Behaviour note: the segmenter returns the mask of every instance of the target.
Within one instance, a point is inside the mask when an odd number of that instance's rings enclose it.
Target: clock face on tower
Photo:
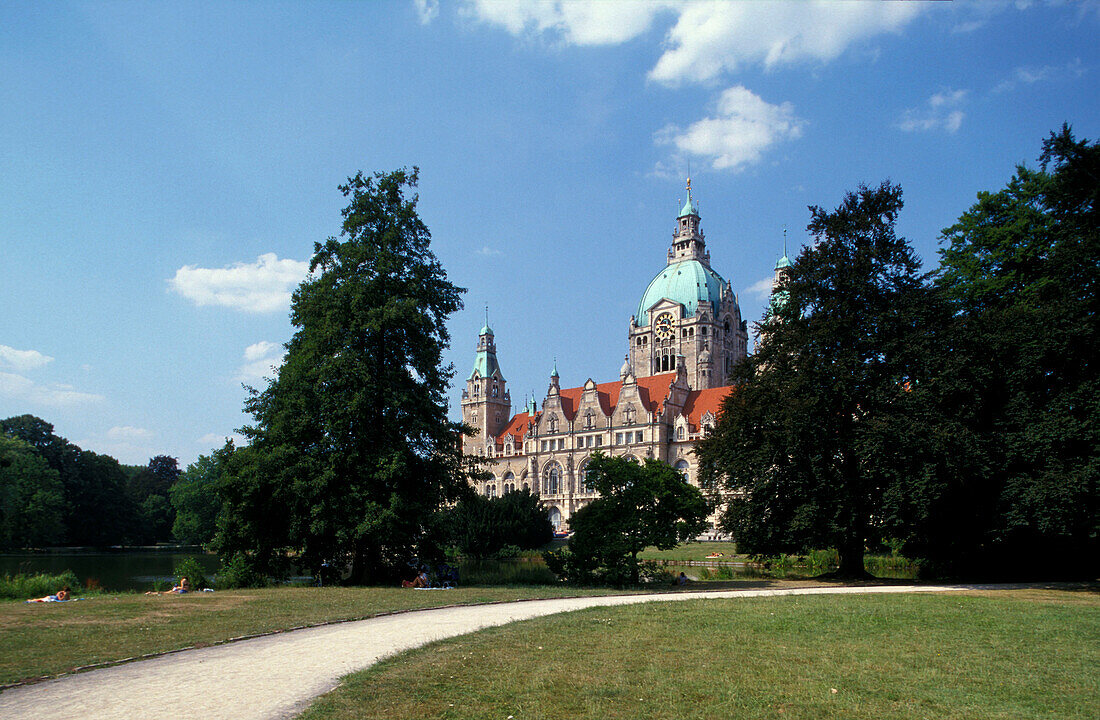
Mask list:
[[[661,339],[666,339],[671,336],[672,332],[673,317],[669,312],[664,312],[657,317],[654,324],[656,336]]]

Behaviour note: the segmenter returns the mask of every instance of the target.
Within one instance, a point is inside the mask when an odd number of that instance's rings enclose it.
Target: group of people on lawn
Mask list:
[[[458,569],[446,564],[443,564],[437,567],[434,580],[428,576],[428,566],[423,565],[416,569],[415,576],[411,579],[403,579],[400,586],[404,588],[423,589],[437,588],[446,589],[452,589],[457,587],[459,576]],[[410,564],[414,569],[416,565]]]

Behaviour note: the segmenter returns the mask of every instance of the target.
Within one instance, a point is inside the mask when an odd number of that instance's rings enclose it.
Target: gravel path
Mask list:
[[[624,605],[646,602],[811,594],[856,594],[914,592],[939,592],[965,589],[961,586],[868,586],[725,591],[555,599],[425,610],[301,630],[183,652],[73,675],[33,685],[13,688],[0,694],[0,718],[36,720],[87,718],[127,720],[149,716],[177,716],[207,720],[267,720],[292,717],[303,710],[315,697],[335,687],[342,676],[372,665],[382,658],[438,640],[520,620],[596,606]]]

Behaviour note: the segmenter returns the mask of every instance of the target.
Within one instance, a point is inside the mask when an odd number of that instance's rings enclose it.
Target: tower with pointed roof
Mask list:
[[[466,381],[466,388],[462,393],[461,404],[464,423],[479,430],[474,438],[466,438],[464,451],[470,454],[491,455],[491,450],[486,452],[485,447],[495,445],[495,439],[511,418],[510,395],[506,387],[506,381],[502,374],[497,360],[494,334],[487,321],[480,331],[474,365]]]
[[[734,364],[747,355],[747,327],[730,284],[711,268],[709,251],[700,224],[700,212],[688,180],[686,201],[680,206],[666,263],[647,287],[629,324],[629,348],[616,380],[601,383],[592,378],[566,382],[554,358],[545,397],[537,404],[534,398],[513,416],[498,362],[493,333],[487,322],[480,332],[474,365],[462,394],[463,419],[480,433],[464,442],[464,452],[486,458],[488,475],[476,482],[476,491],[489,497],[527,488],[539,495],[555,528],[565,530],[573,514],[598,496],[586,478],[586,466],[596,452],[638,460],[655,459],[672,465],[690,483],[699,484],[699,468],[693,445],[715,426],[723,399],[732,391],[729,382]],[[714,528],[705,537],[718,540],[722,534]],[[551,358],[529,358],[541,364]]]
[[[783,255],[777,262],[774,269],[774,274],[769,312],[775,312],[787,302],[788,294],[785,290],[778,290],[781,280],[788,275],[791,262],[788,257],[787,248],[786,228],[784,228],[783,241]]]
[[[677,370],[677,357],[682,355],[689,384],[699,390],[727,385],[734,365],[746,356],[748,340],[747,324],[742,318],[738,301],[729,283],[711,268],[705,237],[700,227],[700,215],[688,178],[686,199],[678,214],[665,268],[658,272],[645,291],[630,322],[628,363],[634,376],[640,378]]]

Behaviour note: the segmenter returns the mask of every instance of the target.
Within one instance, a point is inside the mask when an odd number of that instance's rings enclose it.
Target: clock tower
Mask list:
[[[656,275],[647,288],[630,323],[628,363],[635,378],[677,371],[678,359],[682,355],[689,385],[694,389],[704,389],[728,385],[733,366],[747,355],[747,323],[742,319],[737,299],[728,283],[710,267],[710,257],[700,225],[700,215],[692,196],[690,178],[687,183],[687,199],[679,213],[665,268]]]

